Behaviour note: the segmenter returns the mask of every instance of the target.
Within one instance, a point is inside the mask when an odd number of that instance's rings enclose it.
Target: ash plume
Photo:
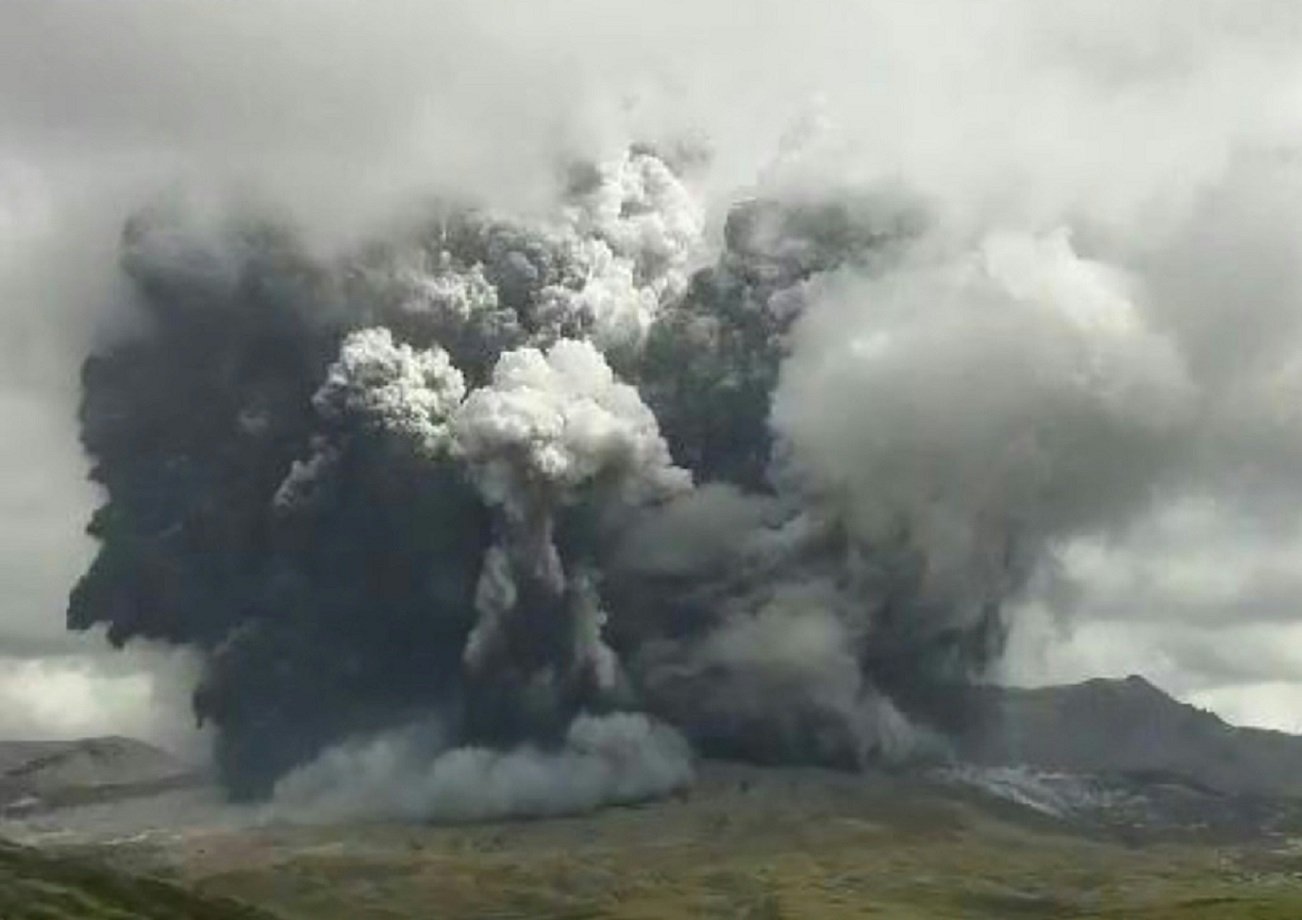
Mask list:
[[[893,259],[917,226],[916,206],[891,199],[838,202],[743,201],[728,218],[722,253],[712,257],[700,206],[667,161],[640,147],[605,165],[575,167],[552,218],[520,219],[441,205],[429,221],[329,261],[309,256],[287,229],[243,216],[201,221],[166,206],[136,215],[123,233],[123,265],[147,310],[147,329],[86,361],[82,437],[109,498],[91,524],[102,549],[73,594],[68,619],[77,628],[106,622],[112,642],[157,638],[198,648],[205,663],[195,713],[216,727],[217,765],[236,796],[265,796],[279,779],[342,741],[437,716],[448,747],[508,751],[524,746],[567,764],[579,719],[609,719],[622,712],[676,724],[705,749],[750,754],[762,737],[768,756],[854,764],[907,751],[908,723],[876,685],[852,638],[873,612],[855,610],[870,599],[829,585],[846,572],[842,543],[809,524],[805,498],[775,475],[769,407],[813,278],[847,267],[866,272]],[[679,563],[655,560],[694,540],[702,547]],[[676,735],[674,728],[651,721],[652,736]]]
[[[694,754],[855,768],[940,755],[965,690],[998,667],[1023,602],[1068,570],[1078,541],[1123,539],[1161,501],[1249,480],[1260,495],[1287,495],[1300,450],[1291,409],[1301,365],[1267,333],[1292,306],[1291,252],[1261,203],[1295,167],[1189,159],[1205,193],[1176,188],[1161,224],[1138,219],[1194,137],[1174,130],[1162,169],[1132,155],[1131,123],[1192,110],[1193,90],[1238,66],[1241,34],[1211,68],[1115,110],[1070,80],[1046,85],[990,61],[944,45],[929,16],[873,7],[873,20],[898,29],[878,62],[918,92],[907,131],[885,128],[899,104],[892,89],[843,129],[819,115],[781,139],[776,160],[722,180],[693,143],[604,143],[566,135],[545,152],[564,163],[544,193],[496,198],[458,180],[500,137],[430,160],[444,175],[383,190],[403,199],[395,220],[303,228],[258,205],[199,207],[179,196],[136,211],[121,233],[120,270],[131,292],[135,325],[96,347],[82,368],[81,439],[104,498],[88,526],[99,550],[69,599],[73,629],[104,628],[114,645],[149,639],[186,647],[201,664],[193,711],[213,732],[217,768],[229,792],[314,817],[368,814],[460,820],[509,814],[552,814],[664,794],[689,782]],[[1260,221],[1250,247],[1266,279],[1251,298],[1209,258],[1249,219]],[[777,105],[773,61],[790,58],[785,32],[754,60],[756,106]],[[976,100],[964,129],[928,69],[939,57]],[[1010,47],[1037,47],[1041,13],[1019,4]],[[822,55],[810,76],[840,89],[865,82]],[[1229,355],[1220,348],[1243,300],[1256,331]],[[517,99],[509,106],[532,152],[547,128]],[[1134,50],[1106,80],[1126,88],[1130,67],[1176,68]],[[1217,131],[1238,140],[1239,105],[1209,110]],[[680,55],[674,31],[701,23],[666,12],[654,29]],[[1083,113],[1071,143],[1053,147],[1064,108]],[[349,165],[368,162],[392,138],[376,134]],[[981,12],[971,28],[1003,36],[1004,24]],[[279,163],[267,180],[302,195]]]
[[[123,261],[149,314],[146,331],[86,361],[82,435],[110,499],[91,523],[102,549],[71,598],[71,625],[107,624],[113,642],[146,636],[196,647],[205,662],[195,713],[215,726],[218,766],[235,795],[318,799],[355,756],[413,776],[427,767],[430,812],[471,761],[508,774],[565,773],[587,763],[578,726],[638,725],[647,738],[685,737],[702,753],[852,767],[940,754],[945,744],[919,700],[982,675],[998,658],[1008,628],[1003,611],[1058,538],[1100,527],[1138,505],[1179,445],[1193,387],[1172,343],[1144,324],[1117,272],[1078,256],[1065,233],[946,242],[928,231],[926,207],[907,194],[746,199],[731,209],[714,254],[687,184],[654,152],[636,148],[608,165],[576,167],[552,217],[523,220],[447,206],[411,229],[327,261],[307,255],[286,229],[241,218],[197,229],[168,210],[140,213],[125,230]],[[662,779],[583,794],[597,800],[665,790],[687,773],[681,765]],[[430,718],[438,720],[438,754],[396,741]],[[532,800],[470,809],[548,811]]]

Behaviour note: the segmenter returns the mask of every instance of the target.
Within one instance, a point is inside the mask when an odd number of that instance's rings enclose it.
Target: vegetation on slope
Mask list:
[[[129,875],[92,862],[50,855],[30,849],[0,842],[0,919],[5,920],[271,920],[271,914],[224,897],[203,897],[172,883],[155,878]]]

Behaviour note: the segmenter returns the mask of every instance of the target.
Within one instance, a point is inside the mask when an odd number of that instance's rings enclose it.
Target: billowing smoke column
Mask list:
[[[485,556],[475,600],[480,617],[464,648],[467,671],[489,693],[500,694],[506,674],[528,694],[547,698],[531,707],[564,716],[579,702],[616,688],[617,658],[601,637],[605,615],[599,607],[593,572],[567,574],[555,536],[559,512],[582,501],[601,509],[621,505],[635,507],[665,500],[690,489],[690,476],[673,466],[654,417],[632,386],[618,382],[600,353],[589,343],[562,339],[544,354],[530,347],[501,355],[490,384],[470,394],[455,417],[456,446],[485,502],[496,511],[497,535]],[[484,727],[495,734],[502,728],[500,716]]]
[[[943,745],[923,701],[978,674],[1001,650],[1004,607],[1054,540],[1103,525],[1142,502],[1184,426],[1191,388],[1178,355],[1132,306],[1124,279],[1076,254],[1067,235],[939,241],[918,204],[894,194],[749,198],[730,209],[718,248],[684,179],[651,150],[635,149],[611,165],[575,169],[553,219],[516,220],[455,207],[342,259],[313,259],[285,231],[259,221],[200,220],[182,209],[160,208],[133,218],[124,235],[123,266],[139,288],[144,331],[85,362],[82,437],[109,498],[89,525],[101,551],[71,596],[70,625],[105,623],[114,643],[147,636],[196,647],[206,663],[195,712],[216,726],[218,766],[231,791],[340,814],[351,810],[458,817],[563,811],[664,793],[690,779],[690,752],[851,766],[907,758]]]

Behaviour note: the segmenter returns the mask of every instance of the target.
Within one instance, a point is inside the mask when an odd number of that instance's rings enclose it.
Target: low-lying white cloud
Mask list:
[[[640,714],[620,713],[602,716],[580,715],[569,728],[563,742],[554,749],[526,746],[504,751],[473,747],[446,749],[437,723],[417,725],[335,747],[279,781],[269,814],[286,820],[311,822],[363,817],[459,822],[515,816],[549,816],[580,813],[611,804],[628,804],[665,795],[690,783],[694,772],[688,743],[672,728]]]
[[[42,740],[67,739],[113,734],[134,737],[154,743],[183,758],[201,762],[207,755],[206,734],[196,726],[188,704],[188,690],[195,677],[194,662],[185,653],[160,649],[135,649],[110,658],[102,653],[64,653],[30,657],[0,656],[0,739]]]

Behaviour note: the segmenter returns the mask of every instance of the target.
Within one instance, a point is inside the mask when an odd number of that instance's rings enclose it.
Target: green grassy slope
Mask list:
[[[1133,851],[1120,846],[990,829],[934,836],[846,824],[790,837],[743,840],[727,833],[708,839],[522,850],[470,833],[458,842],[421,843],[418,834],[404,854],[397,844],[376,847],[365,855],[303,849],[271,868],[244,865],[207,878],[205,886],[276,906],[289,917],[318,920],[375,920],[404,917],[491,918],[663,920],[692,917],[809,920],[852,918],[1011,920],[1018,918],[1111,918],[1117,920],[1296,920],[1302,916],[1302,887],[1289,872],[1251,873],[1212,848],[1165,845]]]
[[[0,920],[271,920],[272,915],[223,897],[202,897],[166,881],[122,873],[93,862],[54,856],[0,842]]]
[[[204,892],[217,892],[269,907],[290,920],[397,920],[403,918],[526,920],[737,918],[756,920],[837,920],[862,917],[907,920],[1017,920],[1021,918],[1105,918],[1117,920],[1292,920],[1302,919],[1302,848],[1281,837],[1233,840],[1191,835],[1144,839],[1080,833],[1017,809],[898,781],[750,771],[706,781],[682,799],[568,819],[459,827],[388,825],[226,831],[197,835],[168,848],[164,868]]]

